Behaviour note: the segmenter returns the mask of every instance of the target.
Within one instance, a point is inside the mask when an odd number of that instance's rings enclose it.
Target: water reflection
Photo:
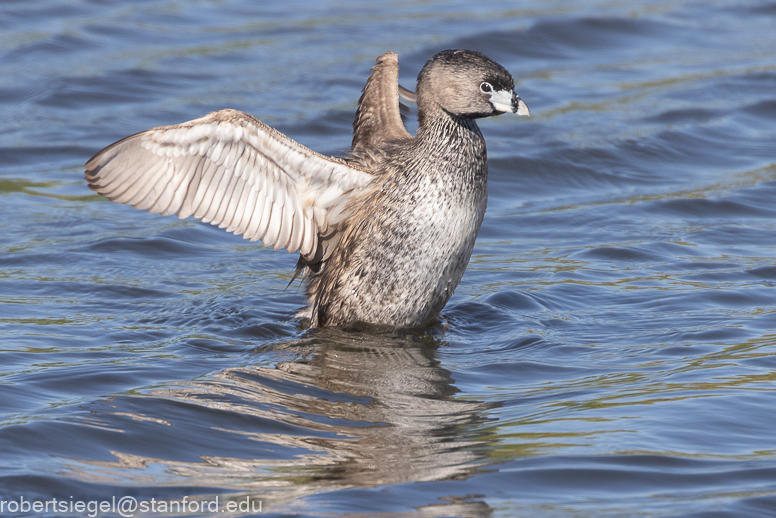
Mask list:
[[[435,336],[403,336],[395,332],[369,333],[326,329],[311,331],[299,341],[272,345],[257,352],[257,359],[270,353],[289,356],[272,367],[254,365],[226,369],[206,379],[152,391],[146,396],[122,396],[110,401],[109,410],[91,418],[114,430],[120,424],[106,422],[122,418],[155,426],[155,445],[135,448],[117,440],[111,447],[114,461],[79,460],[68,467],[76,477],[92,481],[121,478],[126,484],[193,486],[244,491],[273,505],[317,493],[350,488],[367,488],[408,482],[465,479],[480,472],[486,458],[485,444],[475,439],[476,429],[486,420],[491,403],[458,399],[451,372],[439,366],[434,353],[446,343]],[[424,515],[449,514],[452,505],[458,515],[483,516],[490,508],[476,498],[452,496],[445,502],[438,502],[424,510]],[[184,460],[195,451],[197,459]]]

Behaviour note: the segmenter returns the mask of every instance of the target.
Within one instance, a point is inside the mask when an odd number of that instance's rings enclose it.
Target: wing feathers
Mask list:
[[[301,246],[301,239],[304,226],[300,207],[296,206],[292,206],[291,225],[291,229],[289,239],[286,244],[286,248],[299,250]]]
[[[121,203],[125,203],[134,206],[138,205],[145,197],[147,193],[152,187],[154,178],[165,165],[164,162],[153,163],[151,168],[141,174],[136,182],[128,185],[126,189],[117,200]]]
[[[339,211],[343,201],[364,190],[374,177],[369,173],[338,160],[319,155],[244,113],[232,110],[223,110],[180,125],[160,127],[128,137],[102,150],[86,163],[86,176],[91,188],[112,200],[150,211],[184,218],[191,215],[252,240],[261,239],[264,245],[300,252],[306,258],[314,257],[318,247],[319,221],[334,225],[344,217]]]
[[[217,164],[211,161],[207,160],[204,166],[197,189],[194,196],[192,205],[194,217],[199,218],[203,217],[203,203],[208,195],[212,196],[211,182],[215,173],[218,168]]]
[[[269,183],[267,176],[263,175],[256,179],[255,183],[250,187],[256,190],[256,196],[254,208],[250,210],[250,213],[245,220],[244,231],[240,233],[252,241],[261,239],[266,226],[262,224],[262,214],[268,210],[267,204],[272,202],[268,198],[267,184]]]
[[[181,209],[176,213],[179,219],[184,219],[192,215],[194,210],[193,203],[193,195],[198,188],[202,175],[202,171],[207,162],[198,158],[193,171],[191,180],[182,187],[185,187],[185,192],[182,193],[183,201]]]
[[[274,245],[276,249],[287,247],[289,243],[293,226],[293,211],[286,194],[285,189],[280,189],[280,210],[281,216],[279,233]]]
[[[354,155],[368,154],[370,150],[392,141],[411,138],[402,121],[399,103],[399,94],[398,75],[399,69],[398,56],[390,51],[378,57],[361,95],[353,126],[352,151]]]
[[[246,183],[240,178],[235,178],[235,183],[233,191],[230,197],[228,206],[227,206],[223,220],[223,221],[218,227],[226,229],[227,232],[234,232],[235,223],[239,223],[239,219],[241,218],[241,214],[238,214],[238,206],[244,187],[245,189]]]
[[[202,218],[202,222],[212,222],[223,201],[224,196],[231,176],[225,168],[224,165],[219,166],[213,179],[211,187],[209,191],[212,195],[212,200],[206,212]]]
[[[311,212],[306,211],[304,219],[305,225],[303,240],[300,252],[305,258],[314,255],[315,249],[316,226]]]
[[[264,211],[267,203],[266,194],[260,190],[260,185],[257,183],[250,186],[250,192],[246,201],[245,214],[241,227],[241,234],[246,238],[252,241],[255,241],[261,238],[261,215]]]
[[[248,185],[244,190],[241,199],[242,208],[241,211],[242,217],[234,233],[241,235],[246,239],[255,240],[248,232],[251,221],[260,207],[256,208],[256,204],[258,196],[258,190],[256,184]]]
[[[244,235],[242,224],[243,221],[250,218],[250,214],[246,214],[246,206],[249,195],[253,186],[245,182],[245,185],[242,191],[236,212],[235,219],[233,223],[234,227],[233,233],[241,235]],[[247,222],[246,227],[247,229]]]
[[[262,242],[267,243],[275,243],[280,232],[282,206],[274,200],[271,204],[269,214],[269,218],[267,222],[267,227],[266,232],[262,238]]]
[[[194,156],[185,156],[172,179],[165,188],[165,193],[169,196],[170,202],[165,207],[161,202],[157,208],[162,215],[176,214],[179,211],[183,203],[188,186],[196,167],[196,160]]]
[[[218,222],[218,228],[225,228],[227,224],[227,211],[232,201],[232,197],[234,196],[234,190],[239,180],[239,178],[233,175],[227,175],[227,185],[224,191],[217,213],[214,215],[213,220]]]

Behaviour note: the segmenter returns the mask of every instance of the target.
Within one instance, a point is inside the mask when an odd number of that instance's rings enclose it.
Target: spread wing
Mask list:
[[[374,179],[373,175],[336,159],[325,157],[305,147],[247,114],[233,110],[222,110],[183,124],[154,128],[123,139],[103,149],[87,162],[85,175],[90,187],[111,200],[164,215],[175,214],[182,219],[191,215],[251,240],[261,240],[264,245],[300,252],[305,259],[320,258],[321,239],[345,217],[345,206],[352,195],[361,191]]]
[[[369,154],[373,150],[391,141],[411,138],[404,125],[401,118],[399,102],[398,65],[398,56],[394,52],[388,51],[377,59],[376,65],[372,68],[372,72],[362,92],[353,126],[353,137],[351,149],[352,154],[356,156]]]

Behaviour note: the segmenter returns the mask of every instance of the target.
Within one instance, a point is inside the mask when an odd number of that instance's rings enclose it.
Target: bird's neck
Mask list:
[[[438,113],[420,118],[418,130],[415,138],[417,149],[423,149],[428,156],[434,156],[449,151],[462,158],[467,155],[478,157],[486,156],[485,142],[478,126],[474,119],[458,117],[450,114],[440,109]]]

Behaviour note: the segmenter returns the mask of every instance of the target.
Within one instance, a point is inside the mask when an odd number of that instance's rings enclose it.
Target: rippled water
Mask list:
[[[67,502],[121,499],[177,501],[261,502],[263,515],[334,516],[685,516],[776,517],[776,4],[763,2],[549,2],[355,2],[147,1],[43,0],[0,3],[0,497],[8,502],[62,499]],[[490,151],[490,206],[468,271],[437,327],[426,333],[303,330],[292,316],[305,302],[297,288],[284,289],[296,260],[192,220],[159,217],[108,202],[86,189],[81,166],[96,150],[119,138],[155,125],[183,122],[224,106],[248,111],[315,150],[336,155],[348,146],[355,103],[375,57],[389,49],[401,54],[401,82],[410,87],[424,61],[438,50],[457,47],[481,50],[513,72],[531,119],[503,116],[480,123]]]

